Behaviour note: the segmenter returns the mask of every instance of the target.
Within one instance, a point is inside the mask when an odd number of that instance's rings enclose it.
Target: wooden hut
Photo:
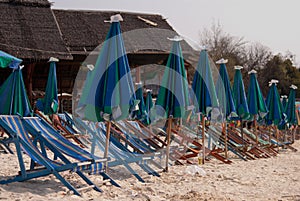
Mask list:
[[[72,93],[74,84],[79,68],[86,59],[88,55],[93,55],[93,51],[103,43],[109,28],[110,24],[105,22],[112,15],[120,13],[124,20],[121,24],[125,46],[131,68],[136,69],[136,75],[134,79],[139,80],[140,68],[135,67],[148,65],[143,70],[142,75],[148,75],[149,76],[155,65],[165,64],[172,44],[167,38],[178,34],[174,30],[161,15],[124,12],[111,11],[61,10],[51,9],[51,4],[46,0],[0,0],[0,49],[24,60],[25,67],[23,72],[26,84],[27,91],[32,103],[37,98],[43,94],[38,91],[44,91],[47,79],[49,67],[47,61],[51,56],[61,59],[57,66],[58,85],[59,93]],[[187,42],[183,41],[182,45],[187,71],[193,71],[192,67],[197,61],[197,54]],[[0,84],[7,76],[10,69],[0,69],[2,75],[0,78]],[[156,69],[164,69],[156,66]]]

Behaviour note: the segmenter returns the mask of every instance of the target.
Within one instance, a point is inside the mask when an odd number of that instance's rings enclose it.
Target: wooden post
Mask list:
[[[33,83],[32,79],[34,70],[36,64],[34,63],[30,63],[28,66],[25,85],[26,85],[28,97],[30,103],[33,107],[33,99],[32,92],[33,88],[32,83]]]
[[[277,126],[276,128],[276,137],[278,152],[279,150],[279,134]]]
[[[172,119],[171,115],[168,119],[167,126],[167,140],[166,155],[166,163],[165,172],[168,172],[168,165],[170,150],[170,145],[171,133],[172,123]]]
[[[222,124],[224,136],[225,138],[225,158],[228,159],[228,144],[227,140],[228,142],[227,135],[227,128],[226,121]]]
[[[240,120],[241,124],[241,131],[242,143],[244,149],[244,140],[243,127],[243,120],[242,119]]]
[[[108,156],[109,142],[110,136],[111,125],[111,121],[109,121],[107,122],[106,137],[106,143],[105,147],[104,158],[106,158],[107,160]],[[105,172],[109,171],[108,170],[108,161],[106,161],[105,164]]]
[[[136,83],[140,83],[141,82],[141,78],[140,69],[139,67],[136,67]]]
[[[205,117],[206,116],[202,115],[202,147],[203,153],[202,164],[205,164]]]
[[[254,119],[253,123],[255,135],[256,137],[256,145],[258,145],[258,136],[256,124],[256,115],[254,115]]]
[[[269,133],[268,131],[269,135],[269,141],[271,144],[271,130],[269,125],[268,129],[269,127]]]

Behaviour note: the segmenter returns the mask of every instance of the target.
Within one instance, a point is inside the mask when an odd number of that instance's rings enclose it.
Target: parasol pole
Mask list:
[[[269,141],[271,144],[271,129],[269,125],[268,127],[269,133],[268,131],[269,137]]]
[[[254,115],[254,119],[253,123],[255,136],[256,136],[256,145],[258,145],[258,136],[256,124],[256,115]]]
[[[172,124],[172,116],[169,116],[167,123],[167,140],[166,155],[166,163],[165,172],[168,172],[168,164],[169,160],[170,148],[171,130]]]
[[[242,144],[244,148],[244,139],[243,126],[243,122],[242,118],[240,119],[241,125],[241,130]]]
[[[111,123],[110,119],[109,121],[107,121],[106,137],[106,141],[104,154],[104,158],[107,159],[108,157],[109,142],[110,138]],[[106,173],[108,170],[108,162],[106,159],[105,164],[105,169],[104,169]]]
[[[205,117],[202,113],[202,149],[203,153],[202,164],[206,163],[205,162]]]
[[[223,131],[225,138],[225,158],[228,159],[228,144],[227,140],[228,142],[227,135],[227,126],[226,119],[224,123],[223,121],[222,128],[223,126]]]
[[[276,137],[278,152],[279,150],[279,134],[277,126],[276,127]]]

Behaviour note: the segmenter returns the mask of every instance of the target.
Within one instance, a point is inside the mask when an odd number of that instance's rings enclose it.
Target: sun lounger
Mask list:
[[[69,190],[73,191],[75,195],[80,195],[79,190],[81,189],[77,189],[61,176],[59,172],[66,171],[71,171],[75,172],[92,188],[97,191],[102,191],[82,173],[83,170],[87,170],[90,172],[98,172],[102,170],[102,161],[97,162],[92,164],[86,161],[84,162],[71,163],[53,144],[53,143],[44,138],[40,133],[33,129],[29,129],[29,132],[25,129],[21,120],[18,116],[14,116],[0,115],[0,126],[9,134],[13,141],[16,147],[17,153],[20,169],[20,174],[9,178],[6,180],[1,180],[0,184],[5,184],[20,181],[24,181],[52,174],[66,186]],[[32,159],[31,162],[30,169],[26,169],[23,159],[22,150]],[[61,159],[55,161],[49,158],[46,153],[46,150],[50,150],[55,154],[57,159]],[[38,148],[38,141],[41,144]],[[103,176],[108,179],[105,174]],[[37,163],[40,166],[36,166]]]
[[[108,162],[108,167],[114,167],[119,165],[123,165],[128,169],[130,173],[134,175],[139,181],[144,182],[144,180],[130,167],[130,163],[135,163],[143,169],[146,173],[151,174],[155,176],[159,176],[160,175],[147,164],[153,160],[153,156],[146,155],[140,154],[134,154],[129,152],[122,144],[117,141],[112,135],[110,139],[111,142],[109,148],[109,156],[116,160]],[[76,124],[78,126],[84,130],[91,135],[92,140],[91,148],[91,152],[94,153],[96,148],[100,149],[101,153],[104,152],[105,146],[105,128],[104,124],[100,123],[100,126],[97,127],[95,123],[91,122],[83,121],[80,119],[75,118]]]
[[[71,139],[75,142],[80,146],[83,148],[87,147],[86,146],[84,142],[80,138],[77,133],[73,133],[71,132],[61,124],[61,122],[60,121],[59,125],[54,125],[52,121],[43,114],[37,110],[35,112],[35,116],[36,116],[44,120],[45,121],[55,129],[61,133],[65,138]]]
[[[241,159],[247,161],[247,156],[242,150],[242,148],[243,146],[232,141],[233,140],[228,139],[228,150],[230,151]],[[219,128],[214,126],[215,125],[210,125],[208,130],[207,128],[207,133],[212,136],[213,139],[219,143],[224,147],[225,145],[225,138],[223,134],[222,136],[222,129],[220,130],[216,129]]]

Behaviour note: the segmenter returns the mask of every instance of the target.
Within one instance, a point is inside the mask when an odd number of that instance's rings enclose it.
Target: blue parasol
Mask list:
[[[167,136],[166,166],[165,170],[168,171],[168,163],[170,146],[170,142],[172,118],[181,118],[185,117],[186,110],[189,104],[188,97],[188,84],[184,64],[180,42],[182,40],[180,36],[176,36],[170,40],[174,42],[173,43],[171,51],[169,55],[166,67],[164,73],[162,81],[157,98],[156,105],[156,112],[160,117],[164,117],[168,119]]]
[[[49,60],[50,64],[47,83],[46,85],[45,96],[43,99],[39,99],[36,104],[37,109],[41,111],[45,114],[47,115],[52,114],[56,114],[58,111],[58,92],[57,85],[56,66],[56,62],[60,61],[59,60],[55,58],[51,57]]]
[[[0,67],[3,68],[9,67],[10,68],[17,69],[20,64],[21,62],[22,64],[22,60],[15,57],[11,55],[0,50]]]
[[[11,115],[31,116],[32,115],[32,111],[28,98],[24,84],[21,68],[19,66],[18,68],[13,70],[13,71],[10,75],[2,85],[0,89],[0,114]]]

